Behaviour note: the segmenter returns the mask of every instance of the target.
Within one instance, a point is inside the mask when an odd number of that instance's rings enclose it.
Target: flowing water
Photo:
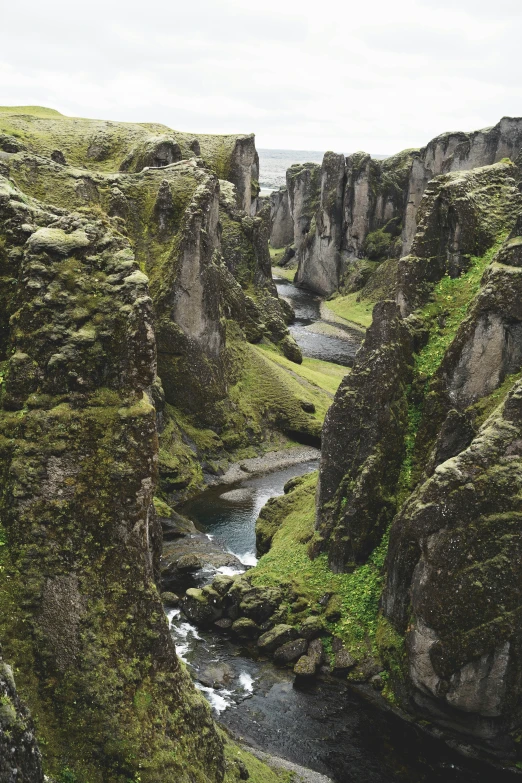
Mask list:
[[[270,661],[256,658],[251,649],[241,648],[224,634],[197,628],[185,619],[179,609],[171,609],[168,616],[177,650],[221,723],[248,744],[330,776],[337,783],[474,783],[507,783],[516,777],[507,773],[493,772],[482,765],[465,759],[442,743],[426,735],[418,728],[375,704],[376,695],[368,686],[355,690],[342,682],[317,681],[304,686],[295,685],[292,670],[276,668]],[[318,461],[314,460],[228,486],[214,487],[184,505],[181,511],[192,519],[200,530],[219,540],[243,562],[245,570],[255,564],[255,522],[260,510],[269,498],[282,494],[284,485],[290,478],[317,469]],[[319,319],[319,299],[298,289],[288,292],[288,284],[284,283],[282,293],[292,300],[301,324]]]
[[[293,284],[281,278],[274,278],[279,295],[289,301],[295,311],[295,321],[288,329],[301,349],[304,356],[337,363],[346,366],[352,366],[355,355],[361,343],[363,335],[360,330],[345,325],[341,326],[336,322],[335,326],[344,334],[342,338],[311,331],[309,327],[315,324],[325,325],[320,312],[321,298],[304,289],[298,288]]]

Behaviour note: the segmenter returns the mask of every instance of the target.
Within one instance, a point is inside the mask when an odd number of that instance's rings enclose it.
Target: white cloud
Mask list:
[[[247,7],[243,0],[193,0],[189,3],[100,0],[72,4],[63,0],[28,0],[23,4],[9,4],[2,11],[0,38],[0,104],[47,104],[67,114],[113,119],[162,122],[175,128],[203,132],[256,132],[258,146],[345,151],[364,149],[377,153],[390,153],[409,146],[419,146],[444,130],[470,130],[495,123],[503,115],[522,115],[522,73],[517,42],[522,16],[521,0],[401,0],[355,0],[312,2],[308,0],[267,0]]]

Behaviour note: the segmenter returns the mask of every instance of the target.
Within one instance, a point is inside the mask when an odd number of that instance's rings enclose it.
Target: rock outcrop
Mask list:
[[[330,566],[334,572],[341,572],[364,561],[379,542],[396,509],[395,490],[404,456],[407,421],[406,387],[411,382],[412,338],[394,302],[389,301],[376,304],[373,322],[358,353],[351,373],[343,380],[325,419],[317,500],[316,540],[314,544],[314,554],[327,550]]]
[[[375,160],[362,151],[346,157],[326,152],[320,172],[320,194],[300,172],[313,170],[313,164],[294,166],[287,172],[287,193],[274,194],[272,212],[272,245],[277,248],[289,244],[287,210],[294,218],[294,241],[298,264],[297,281],[303,286],[327,296],[342,288],[346,277],[351,275],[355,259],[368,259],[375,262],[399,258],[414,252],[412,245],[418,229],[422,230],[423,215],[418,213],[425,191],[432,180],[440,175],[466,171],[498,163],[504,159],[516,160],[522,149],[522,120],[518,118],[503,118],[495,127],[472,133],[447,133],[435,138],[421,150],[406,150],[385,160]],[[305,211],[305,219],[296,219],[290,184],[295,178],[295,171],[302,191],[314,193],[309,202],[316,205],[312,215]]]
[[[281,425],[263,399],[255,413],[257,430],[251,428],[253,412],[238,405],[232,393],[256,359],[248,340],[268,339],[285,349],[287,308],[280,305],[271,277],[264,217],[250,219],[242,208],[250,205],[257,162],[253,137],[192,137],[162,127],[75,120],[51,113],[0,113],[0,273],[0,443],[2,574],[0,634],[6,658],[16,668],[18,687],[37,724],[46,771],[59,778],[66,774],[104,783],[139,778],[145,782],[221,783],[225,774],[224,742],[212,720],[208,704],[195,691],[176,654],[155,584],[160,574],[161,530],[152,500],[157,489],[164,497],[194,487],[213,466],[202,455],[218,455],[226,462],[234,448],[262,441],[267,428]],[[249,297],[251,334],[227,309],[228,280],[244,306]],[[232,255],[220,220],[225,214],[243,242],[241,252]],[[319,422],[309,423],[298,398],[283,403],[296,409],[305,429],[319,433]],[[220,185],[219,175],[238,182]]]
[[[22,703],[18,695],[12,669],[7,663],[0,659],[0,782],[5,783],[44,783],[41,754],[35,736],[34,727],[29,713]]]
[[[392,518],[385,587],[377,643],[390,674],[395,702],[418,718],[430,721],[465,752],[513,764],[520,756],[517,741],[522,723],[519,620],[520,604],[520,453],[522,413],[522,333],[520,248],[521,218],[520,171],[509,161],[437,177],[427,186],[419,211],[419,224],[410,255],[400,261],[397,276],[397,303],[380,302],[351,374],[342,384],[325,421],[317,513],[317,535],[311,546],[312,554],[327,550],[332,570],[351,570],[357,562],[365,562]]]
[[[204,702],[196,696],[176,656],[153,580],[159,554],[152,497],[156,480],[157,448],[156,414],[149,392],[156,370],[152,304],[146,275],[140,272],[129,242],[102,218],[43,206],[0,178],[1,269],[3,294],[9,286],[11,295],[2,299],[11,319],[3,324],[0,352],[2,363],[0,462],[2,481],[2,532],[7,543],[3,550],[1,632],[5,655],[19,671],[19,686],[46,742],[46,762],[51,773],[67,767],[84,771],[92,781],[119,780],[122,772],[131,778],[141,768],[149,779],[188,780],[180,748],[189,743],[195,777],[220,781],[223,775],[222,746]]]

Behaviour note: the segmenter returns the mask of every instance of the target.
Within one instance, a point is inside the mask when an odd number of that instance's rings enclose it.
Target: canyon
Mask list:
[[[286,185],[267,200],[259,197],[259,161],[252,135],[214,136],[178,132],[162,126],[69,118],[43,107],[0,107],[0,645],[0,779],[55,783],[234,783],[284,783],[292,773],[251,754],[231,729],[219,725],[176,649],[174,615],[263,662],[273,661],[302,683],[338,683],[371,695],[372,705],[507,779],[518,775],[522,721],[520,500],[522,424],[522,194],[522,119],[505,118],[484,132],[443,134],[424,147],[375,161],[367,154],[326,153],[322,164],[296,164],[287,171]],[[190,506],[210,486],[241,493],[244,478],[293,464],[296,472],[250,520],[259,558],[248,564],[193,525]],[[334,346],[332,363],[310,351],[313,343]],[[299,471],[299,463],[318,457],[317,471]],[[302,317],[303,302],[315,315]]]

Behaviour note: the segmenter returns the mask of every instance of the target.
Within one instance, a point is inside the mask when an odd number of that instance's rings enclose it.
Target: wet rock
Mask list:
[[[300,636],[309,641],[310,641],[321,635],[324,631],[324,624],[321,618],[316,616],[309,616],[301,624],[298,629]]]
[[[205,668],[203,671],[198,673],[197,678],[202,684],[212,688],[222,688],[231,683],[235,677],[235,674],[232,668],[226,663],[218,663]]]
[[[221,617],[222,611],[220,603],[220,596],[216,593],[204,593],[202,589],[190,588],[181,601],[181,608],[186,617],[197,625],[210,625]]]
[[[335,637],[332,640],[332,647],[334,655],[332,669],[334,675],[338,676],[342,676],[355,666],[356,662],[355,660],[344,646],[343,642],[339,638]]]
[[[286,624],[279,624],[272,629],[261,636],[258,641],[258,646],[261,651],[268,653],[274,652],[275,650],[288,642],[291,642],[297,639],[298,634],[295,628]]]
[[[203,534],[197,533],[193,535],[178,536],[172,540],[165,543],[161,560],[161,584],[164,589],[176,592],[183,592],[189,587],[194,587],[209,581],[209,577],[222,567],[236,568],[239,572],[245,568],[234,555],[227,553],[219,543],[210,540]],[[175,529],[179,529],[177,523]]]
[[[313,660],[316,666],[320,666],[323,661],[324,657],[324,652],[322,640],[319,638],[317,638],[312,640],[309,644],[307,652],[307,656]]]
[[[295,639],[297,640],[287,642],[275,650],[273,655],[275,663],[284,664],[296,661],[306,653],[308,645],[307,641],[303,639]]]
[[[294,674],[298,677],[309,678],[315,676],[317,666],[315,660],[311,657],[307,655],[303,655],[297,662],[294,667]]]
[[[212,582],[212,588],[216,591],[222,596],[226,594],[234,583],[234,578],[230,576],[224,574],[220,574],[216,576]]]
[[[241,614],[252,619],[258,624],[266,621],[272,615],[282,599],[282,594],[280,590],[276,588],[251,588],[247,592],[242,594],[239,606],[239,610]]]
[[[222,618],[218,620],[213,624],[219,629],[222,630],[226,630],[230,629],[233,623],[233,621],[229,618]]]
[[[163,604],[167,606],[174,607],[178,606],[180,599],[177,595],[171,592],[166,591],[166,592],[161,593],[161,597]]]
[[[253,620],[243,617],[236,620],[232,623],[231,629],[239,638],[247,640],[253,640],[258,638],[261,631],[258,625]]]

